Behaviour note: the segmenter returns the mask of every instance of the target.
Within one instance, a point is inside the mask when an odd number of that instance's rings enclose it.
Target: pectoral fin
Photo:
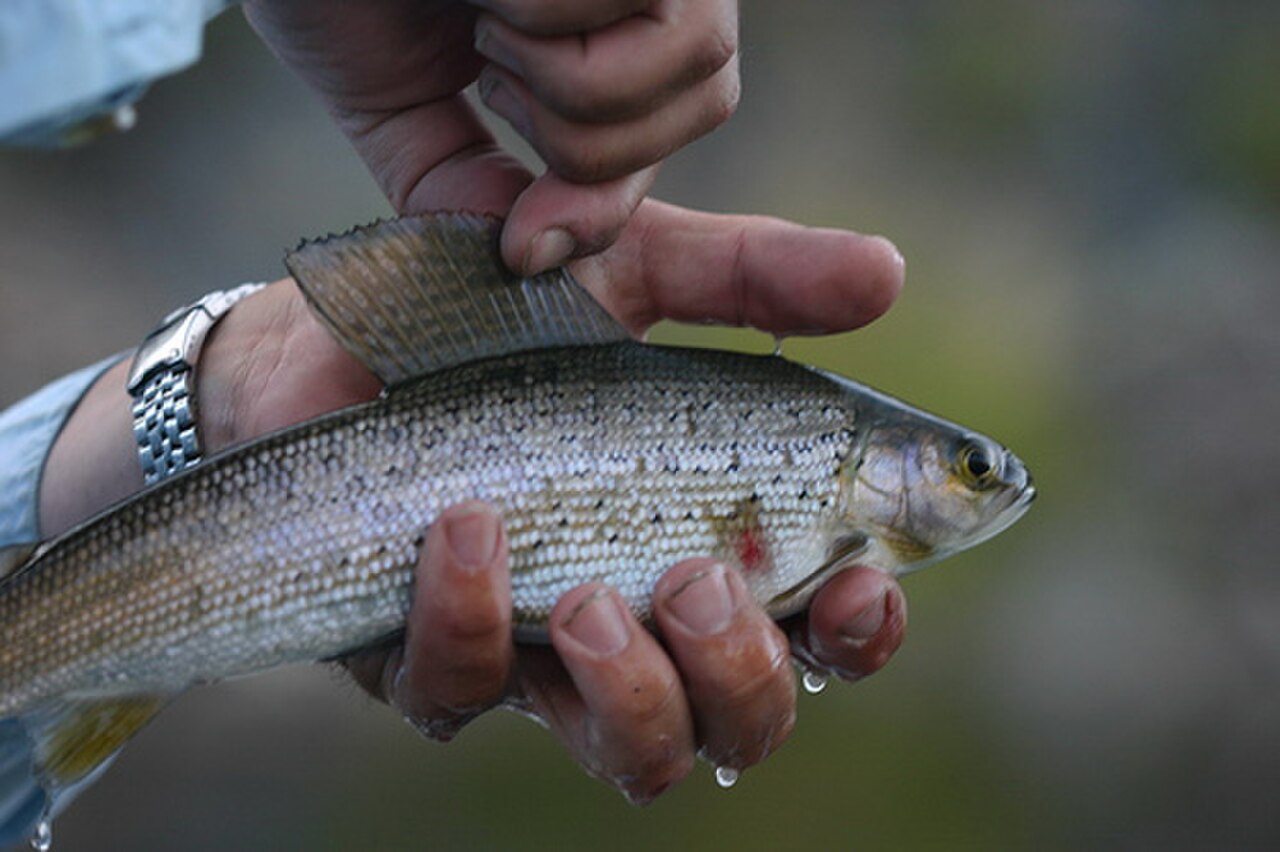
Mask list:
[[[85,777],[110,758],[169,702],[169,696],[130,696],[118,698],[90,700],[61,704],[53,709],[24,718],[34,746],[35,769],[42,780],[53,787],[67,786]]]
[[[30,835],[38,819],[55,817],[79,792],[95,780],[130,739],[167,704],[172,696],[134,696],[61,702],[16,718],[0,719],[0,846],[6,846]]]
[[[866,534],[855,531],[836,538],[829,549],[826,558],[818,569],[791,587],[778,594],[765,605],[766,612],[776,620],[793,614],[806,607],[814,594],[831,576],[850,566],[869,549],[870,541]]]

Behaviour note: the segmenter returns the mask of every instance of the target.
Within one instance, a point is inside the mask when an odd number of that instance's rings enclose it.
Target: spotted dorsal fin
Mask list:
[[[337,236],[306,242],[286,257],[286,264],[318,316],[344,347],[389,386],[473,360],[537,348],[605,343],[628,339],[628,333],[562,268],[524,280],[505,269],[497,249],[501,220],[475,214],[445,213],[381,221]]]

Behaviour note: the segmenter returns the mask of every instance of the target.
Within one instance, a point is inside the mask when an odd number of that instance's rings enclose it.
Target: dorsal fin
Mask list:
[[[536,348],[613,342],[628,339],[630,335],[562,268],[526,280],[506,270],[497,251],[501,220],[476,214],[442,213],[380,221],[337,236],[304,243],[284,261],[319,317],[347,350],[389,386],[472,360]]]

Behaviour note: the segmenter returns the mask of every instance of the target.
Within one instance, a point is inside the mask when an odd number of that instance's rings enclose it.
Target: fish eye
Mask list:
[[[972,441],[965,444],[961,449],[958,455],[958,466],[962,477],[969,486],[976,488],[985,488],[991,486],[997,477],[996,462],[991,455],[989,450],[980,444]]]

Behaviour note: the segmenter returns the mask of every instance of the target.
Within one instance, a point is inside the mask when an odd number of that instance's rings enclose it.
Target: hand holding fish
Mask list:
[[[405,0],[353,3],[337,0],[253,0],[244,4],[251,22],[280,58],[317,91],[400,214],[460,209],[506,216],[502,253],[510,268],[528,275],[603,249],[617,237],[653,182],[658,166],[668,154],[726,121],[738,102],[737,5],[733,0],[487,0],[475,3]],[[481,99],[532,145],[550,168],[537,179],[497,145],[461,92],[478,79]]]
[[[742,769],[764,758],[785,739],[794,718],[794,682],[784,635],[742,590],[735,572],[720,573],[704,559],[676,565],[656,587],[655,612],[665,649],[616,604],[616,594],[586,585],[565,595],[551,620],[551,648],[514,648],[510,633],[511,603],[504,538],[486,512],[470,504],[447,514],[425,537],[405,652],[385,649],[356,657],[350,667],[360,683],[420,721],[425,731],[444,736],[487,707],[504,700],[542,717],[589,771],[613,781],[635,800],[647,800],[688,771],[698,750],[719,762]],[[575,275],[635,334],[664,317],[754,325],[769,329],[846,330],[868,321],[888,307],[901,285],[901,261],[887,241],[848,232],[808,228],[768,218],[710,215],[648,201],[609,251],[574,264]],[[293,283],[285,280],[245,300],[227,315],[206,344],[199,389],[203,428],[210,452],[374,396],[379,385],[316,320]],[[141,484],[131,442],[122,366],[100,379],[73,415],[49,458],[42,493],[42,525],[55,534]],[[905,603],[896,581],[881,572],[856,567],[836,576],[816,596],[808,613],[785,623],[793,652],[850,680],[883,666],[904,637]],[[458,553],[468,548],[488,554],[478,570],[463,570]],[[86,486],[88,470],[116,470],[104,478],[116,493]],[[564,621],[588,627],[584,642]],[[446,546],[459,531],[464,544]]]
[[[530,273],[575,256],[574,274],[634,334],[664,318],[748,325],[779,333],[847,330],[887,310],[901,284],[901,259],[888,241],[754,217],[709,216],[643,199],[662,157],[726,119],[737,99],[736,3],[486,3],[488,14],[455,2],[301,3],[259,1],[245,4],[251,21],[287,63],[316,87],[398,211],[457,208],[506,215],[502,251],[509,266]],[[545,720],[585,767],[645,801],[688,771],[697,750],[719,763],[745,769],[783,742],[794,719],[794,683],[783,633],[742,590],[740,578],[697,559],[675,566],[658,587],[655,609],[666,650],[605,592],[590,586],[566,594],[557,613],[573,613],[588,642],[553,621],[553,649],[512,646],[505,539],[490,510],[470,506],[445,516],[426,536],[406,649],[366,653],[348,664],[356,678],[438,736],[447,736],[483,709],[505,700]],[[312,318],[294,287],[283,283],[245,302],[216,329],[202,362],[200,393],[204,438],[211,451],[373,396],[379,386]],[[867,675],[884,664],[904,636],[905,603],[897,583],[878,571],[854,569],[837,576],[815,599],[810,613],[786,624],[795,653],[848,679]],[[108,425],[128,412],[117,397],[122,381],[109,373],[78,410],[52,454],[42,495],[45,530],[56,532],[136,487],[136,463],[124,443],[118,456],[95,450]],[[551,166],[536,180],[497,146],[459,92],[479,76],[485,103],[513,124]],[[84,485],[86,464],[103,469],[114,456],[118,462],[104,489]],[[462,568],[458,555],[469,546],[488,555],[476,571]],[[461,520],[461,546],[447,546]]]

